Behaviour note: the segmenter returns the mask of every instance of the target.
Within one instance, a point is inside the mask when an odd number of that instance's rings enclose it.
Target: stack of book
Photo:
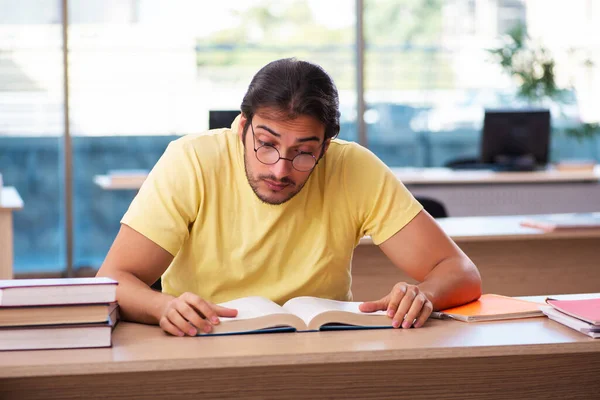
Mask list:
[[[110,278],[33,279],[0,280],[0,350],[56,349],[94,347],[110,347],[112,331],[118,320],[118,307],[116,301],[116,290],[117,282]]]
[[[600,338],[600,298],[593,299],[571,300],[557,300],[549,298],[545,301],[549,306],[543,306],[542,311],[551,319],[575,330],[594,338]]]

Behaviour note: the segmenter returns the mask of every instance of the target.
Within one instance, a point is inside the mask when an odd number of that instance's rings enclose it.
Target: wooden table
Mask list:
[[[446,168],[391,168],[395,174],[415,196],[432,198],[442,202],[451,217],[472,216],[506,215],[540,213],[590,212],[597,211],[600,197],[600,169],[598,165],[594,170],[584,171],[563,171],[550,168],[546,170],[526,172],[497,172],[489,170],[454,170]]]
[[[23,208],[23,202],[17,191],[14,187],[2,187],[0,195],[0,279],[13,279],[13,219],[12,212]]]
[[[520,320],[469,324],[455,321],[430,320],[423,328],[406,330],[380,330],[249,335],[223,337],[181,338],[167,336],[157,327],[122,322],[113,333],[113,348],[45,351],[20,351],[0,353],[0,399],[113,398],[121,399],[160,398],[311,399],[315,398],[382,399],[423,399],[427,398],[502,399],[595,398],[600,391],[600,342],[543,317]]]
[[[600,198],[600,166],[591,171],[561,171],[550,168],[542,171],[520,172],[497,172],[489,170],[454,170],[446,168],[392,168],[393,172],[408,188],[416,196],[433,198],[442,202],[451,217],[468,216],[507,215],[539,213],[586,212],[597,211],[597,205]],[[138,190],[145,179],[145,175],[135,171],[128,175],[124,173],[116,176],[100,175],[94,177],[95,184],[105,190]]]
[[[481,272],[484,292],[502,294],[511,296],[538,295],[546,293],[566,293],[595,292],[600,289],[600,229],[588,229],[566,232],[545,233],[536,229],[521,227],[520,222],[524,219],[533,216],[496,216],[492,217],[461,217],[440,219],[436,220],[442,228],[476,264]],[[354,252],[353,263],[353,290],[354,298],[360,301],[377,299],[387,294],[395,283],[401,281],[414,282],[393,265],[378,247],[373,245],[369,238],[364,238]]]
[[[125,177],[121,176],[113,179],[110,175],[98,175],[94,177],[94,183],[101,188],[105,190],[139,190],[147,176],[139,174],[129,176]]]
[[[533,171],[501,172],[490,170],[455,170],[448,168],[413,168],[409,167],[391,168],[395,175],[404,183],[408,185],[435,185],[480,184],[519,183],[547,183],[590,182],[597,183],[600,179],[600,166],[596,166],[593,170],[585,171],[567,171],[550,168],[543,170]]]

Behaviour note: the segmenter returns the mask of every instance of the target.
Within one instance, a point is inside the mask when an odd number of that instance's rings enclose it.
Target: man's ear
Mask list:
[[[239,137],[243,144],[243,134],[245,126],[246,126],[247,120],[246,116],[242,113],[239,121],[238,128],[238,133]]]

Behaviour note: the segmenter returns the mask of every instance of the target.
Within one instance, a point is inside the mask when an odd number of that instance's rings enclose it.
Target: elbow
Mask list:
[[[106,263],[104,263],[99,269],[96,274],[96,277],[105,277],[113,279],[119,281],[122,274],[120,270],[116,268],[110,266]]]
[[[478,269],[474,263],[470,260],[468,260],[466,271],[465,281],[466,285],[466,291],[469,295],[471,301],[477,300],[482,294],[482,281],[480,273]]]

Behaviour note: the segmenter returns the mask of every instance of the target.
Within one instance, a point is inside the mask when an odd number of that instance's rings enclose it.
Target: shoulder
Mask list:
[[[328,164],[334,169],[341,169],[347,172],[352,172],[356,170],[373,169],[387,170],[387,166],[373,153],[368,149],[357,143],[334,138],[331,143],[326,155]]]
[[[181,157],[207,166],[214,162],[221,162],[225,159],[230,159],[235,150],[237,143],[239,139],[236,133],[229,129],[217,129],[195,134],[189,134],[173,141],[169,145],[168,151],[170,151],[172,157]]]
[[[171,146],[179,149],[192,150],[199,153],[213,153],[213,152],[225,149],[232,144],[233,140],[237,140],[237,135],[229,129],[215,129],[199,133],[186,135],[171,142]]]

